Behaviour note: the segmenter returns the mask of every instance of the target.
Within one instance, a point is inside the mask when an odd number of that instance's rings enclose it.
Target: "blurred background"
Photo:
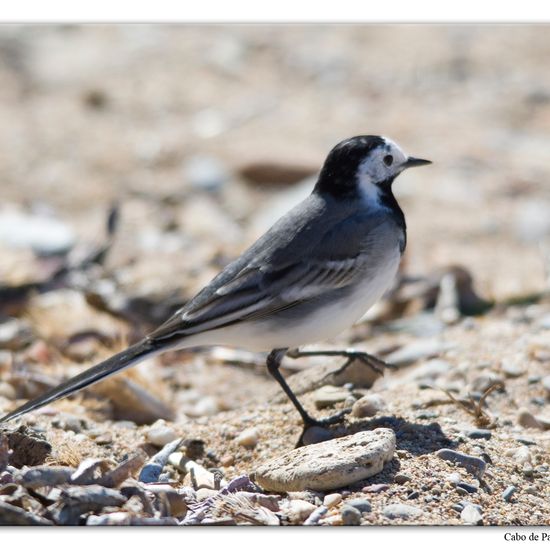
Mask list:
[[[362,522],[392,523],[381,511],[396,500],[422,507],[417,524],[479,522],[461,518],[465,495],[479,506],[486,524],[544,524],[549,519],[550,409],[550,27],[538,25],[3,25],[0,33],[0,416],[119,350],[163,321],[309,192],[328,151],[341,140],[357,134],[381,134],[394,139],[410,155],[433,160],[432,166],[405,172],[393,185],[408,222],[408,246],[396,286],[369,312],[366,319],[331,341],[314,343],[315,349],[354,348],[372,353],[399,367],[380,377],[360,361],[333,357],[285,358],[283,373],[308,411],[318,418],[350,406],[353,412],[329,436],[388,426],[398,435],[398,455],[366,491],[374,513]],[[24,417],[22,424],[0,428],[0,483],[15,479],[2,468],[44,464],[80,466],[91,457],[122,461],[140,451],[152,456],[166,443],[182,436],[188,457],[232,480],[295,446],[302,428],[295,410],[265,369],[265,357],[240,350],[171,351]],[[481,490],[479,480],[440,459],[434,451],[448,446],[488,461],[492,470]],[[29,496],[21,499],[19,489],[0,498],[50,514]],[[189,478],[171,465],[167,474],[189,489]],[[343,517],[335,506],[321,522],[340,525]],[[402,468],[408,481],[393,479]],[[517,487],[517,502],[508,500]]]
[[[550,53],[547,26],[430,25],[95,25],[79,26],[11,25],[0,27],[0,280],[6,285],[33,282],[41,271],[28,249],[43,255],[70,249],[75,243],[101,240],[107,212],[114,199],[121,205],[116,237],[106,263],[117,270],[118,285],[142,296],[175,291],[183,300],[209,280],[212,275],[311,189],[312,179],[332,145],[352,135],[368,133],[389,135],[411,154],[434,160],[433,167],[405,174],[393,187],[408,217],[407,273],[422,274],[456,263],[470,271],[477,287],[489,299],[503,300],[544,290],[548,283],[547,239],[550,232],[550,74],[546,69]]]

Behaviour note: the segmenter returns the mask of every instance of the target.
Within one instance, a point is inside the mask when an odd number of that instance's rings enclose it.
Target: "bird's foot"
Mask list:
[[[351,408],[347,408],[329,417],[318,419],[313,418],[308,415],[307,419],[304,417],[304,429],[307,429],[311,427],[318,426],[323,427],[339,423],[343,420],[345,416],[351,412]]]
[[[352,409],[347,408],[334,415],[320,419],[315,419],[309,416],[303,418],[304,422],[304,426],[300,437],[296,446],[297,448],[303,446],[327,440],[332,439],[333,433],[323,428],[341,422],[344,418]]]

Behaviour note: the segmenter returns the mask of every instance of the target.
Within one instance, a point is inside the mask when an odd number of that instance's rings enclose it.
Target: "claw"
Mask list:
[[[328,437],[323,437],[315,441],[311,441],[306,444],[304,440],[307,432],[311,429],[316,427],[321,428],[338,423],[352,410],[347,408],[332,416],[320,419],[315,419],[311,417],[304,419],[304,426],[301,434],[296,446],[296,448],[315,442],[317,442],[332,438],[332,433],[326,430]]]

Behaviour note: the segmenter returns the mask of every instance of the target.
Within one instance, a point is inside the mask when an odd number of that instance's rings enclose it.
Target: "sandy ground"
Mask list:
[[[344,502],[361,497],[370,501],[371,511],[362,515],[361,523],[460,524],[464,499],[481,506],[483,525],[549,524],[550,382],[550,304],[547,297],[550,250],[550,137],[550,75],[542,69],[550,53],[545,26],[164,26],[3,27],[0,33],[0,221],[15,212],[63,221],[75,245],[71,260],[105,241],[105,219],[111,203],[119,201],[119,222],[104,264],[75,270],[71,276],[1,308],[3,317],[17,319],[19,339],[0,339],[0,412],[104,357],[147,330],[193,294],[311,188],[311,180],[332,144],[354,134],[379,133],[392,137],[413,155],[433,159],[434,166],[402,175],[394,189],[407,216],[409,241],[403,273],[421,280],[390,297],[364,321],[334,341],[319,343],[318,348],[353,346],[390,359],[393,352],[408,351],[409,356],[370,388],[351,387],[348,404],[369,392],[381,396],[384,406],[371,418],[348,417],[333,433],[340,436],[379,426],[393,428],[397,435],[397,454],[380,474],[340,491]],[[86,458],[103,457],[119,462],[141,448],[149,456],[159,449],[147,442],[148,427],[161,415],[177,436],[205,442],[199,464],[220,470],[226,480],[254,472],[259,465],[293,448],[301,432],[299,418],[262,367],[264,358],[235,351],[207,350],[166,355],[138,366],[114,382],[56,404],[23,420],[53,445],[46,463],[76,467]],[[42,257],[0,238],[2,289],[48,280],[60,260]],[[444,316],[445,296],[458,299],[467,291],[454,279],[441,284],[441,273],[458,264],[470,274],[476,294],[496,305],[480,315]],[[488,471],[482,480],[434,454],[445,447],[486,459]],[[423,511],[412,520],[388,519],[384,507],[403,502]],[[306,366],[338,364],[337,358],[286,360],[286,376]],[[319,417],[345,407],[343,402],[318,412],[313,387],[299,397]],[[239,433],[255,425],[258,439],[252,449],[238,444]],[[330,509],[319,523],[342,524],[342,502]],[[481,418],[465,410],[498,381],[486,399]],[[189,487],[189,480],[173,466],[166,466],[175,488]],[[295,498],[320,506],[325,495],[309,493]],[[281,523],[303,523],[306,517],[281,514]],[[476,427],[490,430],[479,439],[467,435]],[[517,489],[509,502],[501,495],[509,485]],[[461,488],[450,475],[458,473],[470,489]],[[46,502],[35,513],[48,518]],[[388,485],[374,493],[367,487]]]

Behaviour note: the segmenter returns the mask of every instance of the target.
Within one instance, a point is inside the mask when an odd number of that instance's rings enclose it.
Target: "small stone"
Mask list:
[[[482,394],[490,388],[499,384],[504,385],[504,382],[502,378],[493,373],[487,373],[479,376],[474,379],[470,384],[470,393],[475,394],[475,393]]]
[[[303,165],[295,165],[283,160],[267,160],[263,161],[256,161],[252,163],[246,164],[239,168],[240,175],[246,180],[258,184],[294,184],[302,181],[315,173],[315,169],[311,166]]]
[[[26,322],[15,319],[11,319],[4,322],[0,323],[0,348],[12,351],[17,351],[24,347],[32,341],[33,335],[31,328]]]
[[[482,521],[482,515],[478,507],[468,504],[462,510],[460,515],[463,522],[467,524],[476,525],[480,524]]]
[[[16,399],[16,392],[12,385],[6,382],[0,382],[0,396],[12,400]]]
[[[317,507],[315,505],[303,500],[297,499],[293,499],[295,500],[290,500],[284,510],[288,516],[291,522],[296,523],[300,523],[306,520]]]
[[[385,507],[382,512],[384,516],[390,519],[415,519],[423,514],[423,510],[417,507],[399,503],[394,504],[390,504]]]
[[[224,165],[216,158],[207,156],[197,155],[187,160],[184,166],[184,175],[186,179],[192,187],[198,190],[217,191],[221,189],[229,179],[229,175]]]
[[[167,444],[177,439],[177,435],[175,431],[172,427],[167,426],[164,420],[159,419],[147,430],[146,434],[146,438],[148,442],[154,445],[159,447],[163,447]]]
[[[516,486],[510,485],[503,491],[502,495],[503,499],[507,502],[510,502],[513,495],[517,490]]]
[[[169,463],[175,466],[179,470],[187,474],[184,479],[184,483],[189,486],[192,485],[194,489],[206,488],[211,489],[223,488],[227,485],[227,481],[223,477],[219,479],[219,472],[215,474],[196,462],[188,458],[180,452],[176,452],[171,454],[168,459]]]
[[[550,398],[550,375],[546,375],[548,376],[543,377],[541,381],[543,387],[546,393],[547,398]]]
[[[480,458],[469,455],[450,449],[441,449],[435,453],[439,458],[459,465],[465,468],[469,472],[480,478],[484,475],[486,468],[486,462]]]
[[[7,433],[8,443],[12,453],[9,459],[11,465],[17,468],[24,466],[35,466],[44,463],[52,451],[52,447],[42,434],[28,428],[23,424],[15,431]]]
[[[465,431],[465,435],[470,438],[473,439],[484,439],[488,440],[492,438],[492,433],[490,430],[482,429],[473,429]]]
[[[357,498],[355,499],[347,500],[345,504],[353,507],[360,511],[362,513],[367,513],[372,511],[372,507],[370,502],[365,499]]]
[[[345,388],[327,385],[321,387],[313,393],[313,397],[315,405],[318,409],[329,407],[337,403],[345,401],[350,395],[349,391]]]
[[[72,468],[66,467],[44,466],[37,466],[39,467],[23,468],[18,475],[14,476],[16,482],[21,484],[23,487],[35,489],[48,486],[67,484],[71,482],[71,477],[75,470]]]
[[[229,467],[234,465],[235,461],[235,457],[232,455],[225,455],[220,458],[220,464],[224,467]]]
[[[323,500],[323,505],[330,509],[331,508],[339,504],[342,500],[342,495],[338,493],[333,493],[325,496]]]
[[[242,431],[236,438],[236,442],[240,445],[247,448],[253,448],[257,445],[259,438],[259,431],[255,428],[249,428]]]
[[[349,526],[356,526],[360,525],[361,521],[361,512],[357,508],[347,505],[343,505],[340,512],[344,525]]]
[[[35,253],[46,256],[66,254],[72,247],[75,241],[75,235],[69,227],[60,221],[44,215],[23,213],[15,210],[3,210],[0,216],[0,243],[4,243],[11,248],[31,248]]]
[[[193,417],[211,416],[219,412],[219,405],[216,399],[210,396],[206,396],[201,398],[191,408],[185,409],[185,413]]]
[[[518,414],[518,424],[525,428],[532,428],[540,430],[546,430],[550,429],[550,420],[547,420],[540,417],[535,416],[526,409],[521,409]]]
[[[411,477],[407,475],[402,473],[399,473],[394,476],[394,482],[399,484],[402,485],[411,481],[413,481]]]
[[[515,363],[505,359],[501,363],[501,369],[504,374],[507,378],[517,378],[523,375],[526,371]]]
[[[458,485],[461,481],[461,477],[459,473],[455,472],[450,474],[446,477],[446,480],[453,485]]]
[[[344,487],[372,476],[381,471],[386,463],[392,459],[395,451],[395,435],[393,431],[385,428],[378,428],[372,431],[363,431],[352,435],[294,449],[264,464],[257,469],[255,481],[266,490],[278,492],[298,491],[308,489],[324,491]]]
[[[387,404],[381,396],[377,394],[372,394],[361,398],[353,404],[352,411],[353,416],[360,418],[371,417],[384,410],[387,408]]]
[[[407,377],[407,379],[418,380],[423,380],[428,379],[432,381],[446,374],[451,371],[452,365],[447,361],[439,359],[432,359],[421,365],[415,367]]]
[[[363,487],[362,492],[365,493],[379,493],[384,491],[390,488],[390,485],[385,483],[381,483],[377,484],[374,484]]]
[[[522,446],[517,448],[506,451],[504,455],[512,457],[517,464],[522,465],[528,464],[532,464],[533,458],[527,446]]]
[[[478,488],[477,486],[463,482],[459,482],[457,485],[457,490],[459,493],[464,494],[471,494],[477,492]],[[464,492],[461,493],[460,489]]]
[[[413,342],[390,354],[383,359],[388,363],[396,365],[406,365],[415,362],[419,360],[437,356],[448,350],[453,348],[454,344],[448,342],[444,342],[437,339],[426,339]]]
[[[407,500],[414,500],[419,498],[420,494],[420,492],[418,491],[413,491],[407,495]]]

